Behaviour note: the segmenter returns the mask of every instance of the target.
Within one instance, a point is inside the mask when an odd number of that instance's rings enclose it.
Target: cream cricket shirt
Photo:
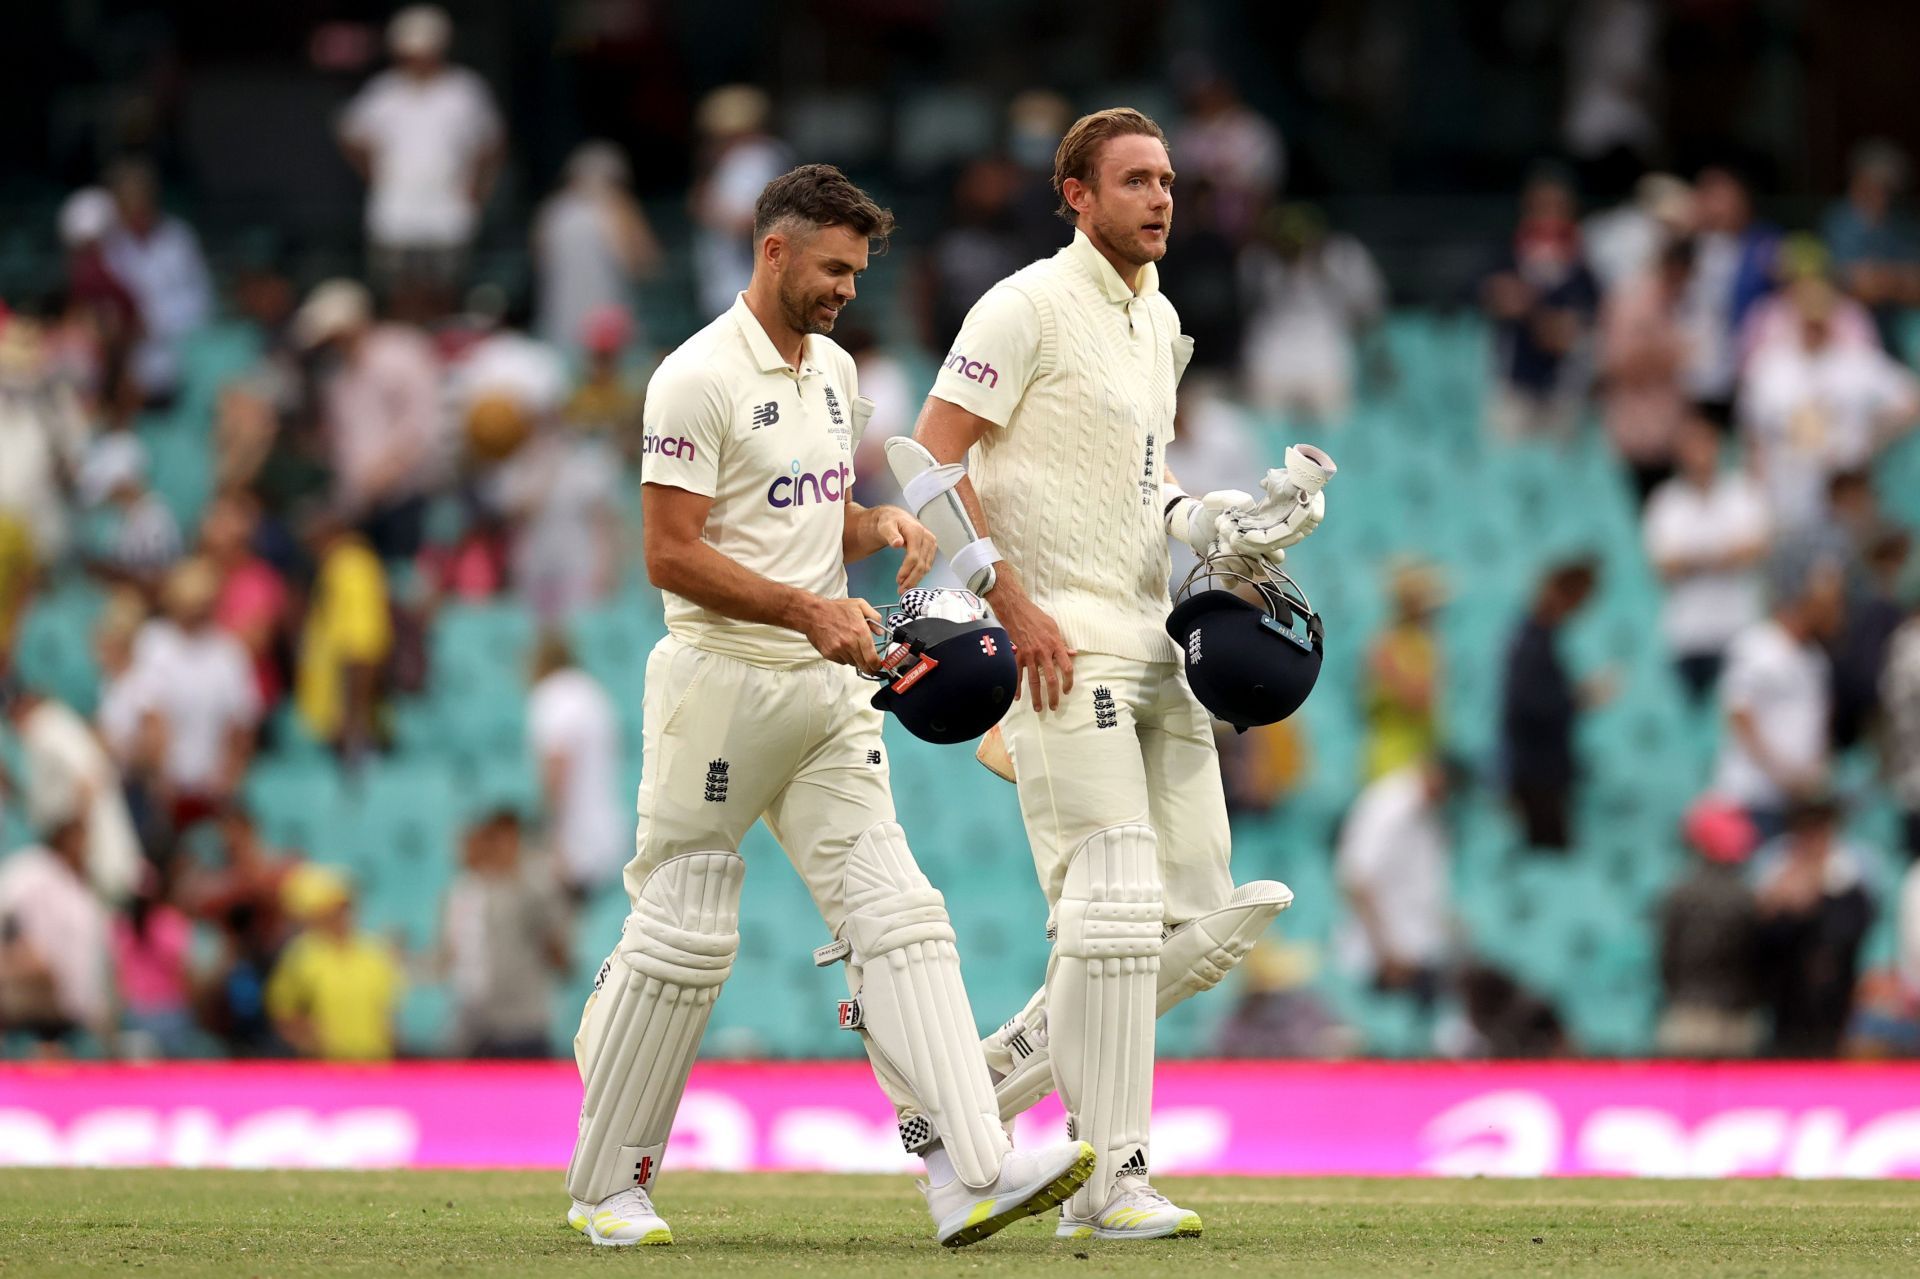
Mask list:
[[[778,583],[834,599],[847,595],[842,539],[857,436],[855,366],[850,356],[824,336],[806,337],[798,373],[780,355],[741,295],[732,308],[667,356],[650,380],[645,403],[642,481],[688,490],[715,499],[702,537],[708,544],[749,570]],[[789,629],[725,618],[671,592],[663,592],[668,631],[688,645],[763,666],[778,667],[822,660],[804,636]]]
[[[1176,387],[1192,350],[1170,302],[1159,291],[1156,267],[1148,263],[1132,289],[1078,230],[1069,246],[998,283],[971,309],[931,393],[997,425],[969,454],[969,471],[997,548],[1016,567],[1034,600],[1057,621],[1075,649],[1143,661],[1175,661],[1178,653],[1162,627],[1170,609],[1167,587],[1170,563],[1160,491],[1165,449],[1172,440]]]

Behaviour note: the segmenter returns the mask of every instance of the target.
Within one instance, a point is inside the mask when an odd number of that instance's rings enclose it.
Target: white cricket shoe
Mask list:
[[[984,1239],[1014,1222],[1046,1211],[1068,1200],[1093,1173],[1097,1156],[1090,1143],[1069,1141],[1030,1153],[1016,1150],[1006,1155],[999,1178],[983,1191],[970,1187],[957,1178],[938,1188],[921,1183],[941,1245],[958,1248]]]
[[[585,1234],[587,1230],[588,1215],[592,1212],[592,1206],[575,1199],[570,1202],[570,1207],[567,1217],[567,1223],[575,1231]]]
[[[1198,1213],[1179,1208],[1143,1181],[1135,1181],[1119,1188],[1102,1210],[1089,1219],[1077,1219],[1064,1209],[1055,1237],[1074,1239],[1144,1239],[1168,1237],[1196,1237],[1202,1235],[1202,1222]]]
[[[585,1220],[575,1226],[594,1244],[603,1246],[666,1245],[673,1243],[671,1232],[666,1222],[657,1215],[645,1190],[636,1186],[618,1192],[591,1208],[575,1200],[569,1216],[570,1225],[579,1217]]]

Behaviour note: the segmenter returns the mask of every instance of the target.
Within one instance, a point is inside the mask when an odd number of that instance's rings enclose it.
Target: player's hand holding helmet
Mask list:
[[[1269,470],[1260,483],[1264,498],[1224,512],[1217,531],[1220,550],[1246,560],[1263,560],[1276,567],[1285,561],[1285,550],[1310,535],[1325,518],[1325,499],[1322,490],[1338,469],[1330,456],[1312,445],[1299,444],[1287,448],[1283,467]]]
[[[1181,648],[1189,685],[1197,698],[1213,716],[1241,729],[1283,721],[1303,704],[1317,680],[1324,654],[1324,626],[1294,580],[1258,559],[1250,572],[1241,557],[1221,554],[1202,561],[1181,584],[1165,629]]]
[[[907,591],[889,615],[879,646],[878,670],[884,685],[873,697],[872,706],[895,714],[909,731],[927,741],[948,744],[975,739],[997,724],[1011,704],[1018,677],[1011,638],[991,618],[984,602],[970,591],[918,588]]]

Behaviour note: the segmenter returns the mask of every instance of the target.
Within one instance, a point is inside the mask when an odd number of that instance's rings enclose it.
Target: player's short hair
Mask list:
[[[1095,183],[1096,165],[1101,147],[1112,138],[1136,135],[1152,137],[1167,145],[1167,139],[1162,129],[1152,118],[1132,108],[1119,107],[1106,109],[1083,116],[1068,129],[1057,148],[1052,185],[1060,201],[1055,213],[1070,223],[1078,217],[1065,198],[1064,184],[1070,177],[1091,185]]]
[[[840,225],[875,242],[875,252],[883,252],[895,225],[894,215],[851,181],[835,165],[811,164],[798,166],[767,184],[755,205],[754,237],[756,242],[784,222],[801,222],[815,230]]]

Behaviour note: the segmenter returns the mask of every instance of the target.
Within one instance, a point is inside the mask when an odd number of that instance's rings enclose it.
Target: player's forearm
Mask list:
[[[820,600],[813,593],[780,584],[747,569],[701,540],[680,546],[648,546],[647,565],[650,582],[657,588],[680,596],[708,610],[738,621],[773,625],[804,632],[804,621]]]

